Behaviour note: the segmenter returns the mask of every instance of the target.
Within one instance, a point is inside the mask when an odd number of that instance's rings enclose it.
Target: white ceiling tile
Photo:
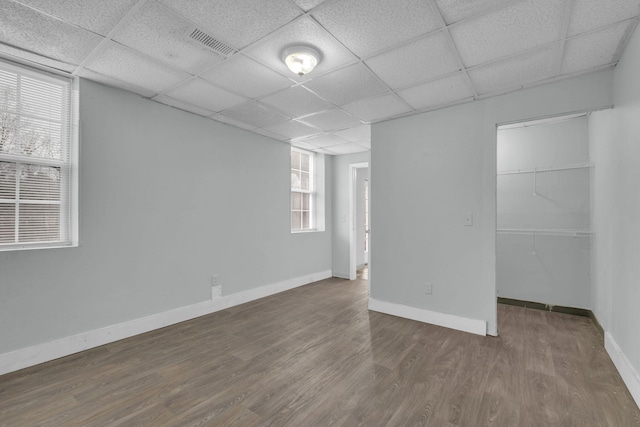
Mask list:
[[[469,87],[462,73],[457,74],[398,92],[398,94],[414,108],[418,110],[445,105],[460,100],[473,98],[473,93]]]
[[[247,99],[214,86],[203,80],[195,78],[173,89],[165,94],[171,97],[186,102],[213,112],[218,112],[233,107],[246,101]]]
[[[387,87],[365,66],[361,62],[306,82],[304,85],[322,97],[337,105],[343,105],[364,98],[382,94],[388,91]]]
[[[468,68],[480,64],[556,41],[560,40],[565,0],[525,0],[474,19],[462,22],[451,27],[450,32],[464,63]]]
[[[634,23],[630,22],[625,22],[606,28],[603,30],[582,35],[567,40],[565,48],[565,52],[563,60],[562,73],[565,74],[586,70],[595,67],[612,63],[618,60],[621,53],[622,41],[626,39],[627,34],[632,27]]]
[[[301,8],[305,11],[308,11],[319,5],[325,1],[326,0],[294,0],[295,3]]]
[[[243,129],[247,130],[251,130],[255,129],[255,126],[244,122],[239,121],[223,115],[221,114],[217,114],[210,117],[214,120],[227,124]]]
[[[340,144],[344,144],[348,142],[344,139],[332,134],[323,134],[304,139],[304,143],[308,144],[314,147],[321,148],[328,147]]]
[[[239,121],[253,125],[256,127],[264,127],[289,120],[289,117],[276,112],[262,104],[254,101],[242,104],[227,110],[222,113],[223,115]]]
[[[299,122],[294,120],[288,121],[265,127],[266,130],[283,136],[289,139],[306,137],[307,136],[318,134],[319,130],[311,127]]]
[[[235,54],[224,62],[201,74],[201,77],[221,87],[223,87],[251,98],[255,98],[266,95],[290,86],[295,83],[288,79],[268,68],[240,54]]]
[[[374,57],[365,61],[368,66],[388,85],[395,89],[410,86],[448,74],[460,69],[457,59],[449,44],[448,39],[442,31],[430,36]]]
[[[341,144],[332,146],[326,149],[328,151],[338,155],[351,154],[368,151],[368,149],[358,144],[352,143],[347,143],[345,144]]]
[[[173,107],[182,110],[190,112],[202,116],[208,116],[212,114],[212,111],[193,105],[165,95],[160,95],[153,98],[153,101]]]
[[[640,0],[574,0],[569,29],[569,36],[573,35],[618,22],[629,18],[636,17],[640,14]]]
[[[73,24],[90,30],[99,34],[105,35],[114,28],[117,24],[139,0],[66,0],[62,1],[42,0],[18,0],[19,2],[30,6],[41,11]]]
[[[369,124],[360,126],[336,132],[335,134],[348,141],[352,142],[356,142],[364,140],[371,140],[371,127]]]
[[[301,86],[295,86],[273,94],[259,100],[276,108],[294,118],[295,118],[322,111],[332,108],[333,105],[323,100],[308,90]]]
[[[500,7],[519,0],[435,0],[438,7],[446,23],[451,24],[460,20],[474,16],[487,10]]]
[[[288,0],[211,0],[207,1],[195,0],[159,0],[195,23],[203,30],[238,49],[240,49],[272,32],[301,14],[301,10]]]
[[[201,47],[186,37],[186,33],[194,26],[167,8],[153,1],[149,1],[131,17],[114,37],[115,40],[159,60],[189,72],[195,74],[216,63],[223,59],[210,50]]]
[[[432,9],[428,1],[420,0],[384,0],[380,1],[362,0],[340,1],[328,2],[312,12],[313,16],[329,31],[352,51],[363,58],[371,54],[422,34],[435,30],[440,24],[437,12]]]
[[[361,121],[339,109],[335,108],[330,110],[301,118],[300,121],[325,131],[331,131],[343,129],[362,125]]]
[[[85,68],[78,69],[77,75],[82,78],[103,84],[109,86],[123,89],[140,95],[144,97],[150,98],[156,95],[158,91],[140,87],[130,83],[108,76],[101,74]]]
[[[469,75],[474,86],[478,93],[483,94],[510,89],[514,90],[534,81],[547,79],[555,76],[557,72],[560,49],[559,45],[556,45],[531,53],[520,55],[504,60],[469,70]]]
[[[388,94],[380,97],[366,99],[347,104],[342,108],[352,114],[356,117],[367,122],[371,122],[386,118],[392,117],[412,110],[394,94]]]
[[[358,141],[355,143],[361,146],[370,150],[371,148],[371,141],[369,140],[361,140],[363,141]]]
[[[308,17],[304,17],[289,24],[247,49],[244,53],[257,59],[268,65],[272,68],[299,81],[303,81],[350,63],[354,62],[358,59],[338,42],[326,31]],[[282,53],[285,48],[296,44],[309,45],[315,48],[321,55],[320,61],[313,72],[301,77],[296,75],[289,70],[282,60]]]
[[[103,38],[93,33],[47,15],[20,4],[9,1],[1,1],[0,6],[0,43],[16,47],[37,54],[57,60],[77,65],[101,42]]]
[[[191,77],[186,73],[177,71],[146,58],[129,49],[115,42],[109,42],[88,62],[86,63],[86,67],[99,73],[131,83],[140,87],[152,90],[159,93],[177,84],[182,80]]]
[[[73,72],[77,66],[73,64],[71,64],[54,59],[48,58],[44,56],[17,48],[6,44],[0,43],[0,54],[7,59],[21,59],[38,64],[40,64],[55,69],[67,72]],[[2,28],[0,26],[0,32],[2,32]]]

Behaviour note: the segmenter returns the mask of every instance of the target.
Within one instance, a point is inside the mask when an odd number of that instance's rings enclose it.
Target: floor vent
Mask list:
[[[237,52],[234,48],[220,41],[208,34],[196,28],[187,36],[193,40],[206,47],[223,56],[229,56]]]

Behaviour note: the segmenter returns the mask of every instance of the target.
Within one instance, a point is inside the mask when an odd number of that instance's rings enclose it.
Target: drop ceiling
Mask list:
[[[640,0],[108,0],[1,0],[0,5],[0,55],[66,71],[81,77],[128,90],[154,101],[324,154],[346,154],[370,150],[370,123],[480,99],[571,76],[615,66],[640,16]],[[300,77],[290,72],[281,60],[281,52],[288,46],[301,44],[311,45],[321,53],[321,62],[311,74]]]

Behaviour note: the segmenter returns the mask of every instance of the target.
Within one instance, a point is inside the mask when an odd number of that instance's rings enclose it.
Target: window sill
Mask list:
[[[326,230],[314,229],[311,229],[307,230],[291,230],[291,234],[299,234],[318,233],[323,232]]]
[[[80,246],[76,243],[74,244],[63,244],[41,245],[36,245],[31,246],[27,245],[5,246],[7,247],[0,246],[0,252],[24,251],[29,250],[53,249],[72,248]]]

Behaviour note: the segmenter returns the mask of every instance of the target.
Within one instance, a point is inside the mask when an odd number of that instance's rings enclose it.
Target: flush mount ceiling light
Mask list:
[[[300,76],[307,74],[313,70],[320,60],[320,53],[315,49],[308,46],[293,46],[284,50],[282,54],[282,59],[289,69]]]

